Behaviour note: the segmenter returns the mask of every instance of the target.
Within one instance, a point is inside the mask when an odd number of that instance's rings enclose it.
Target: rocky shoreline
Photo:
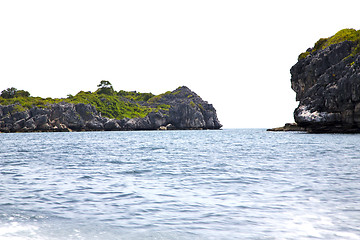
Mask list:
[[[267,131],[279,132],[290,131],[298,131],[302,132],[307,131],[306,128],[298,126],[296,123],[286,123],[283,127],[279,127],[267,129]]]
[[[182,87],[157,98],[157,104],[167,104],[170,109],[158,109],[141,118],[133,118],[113,119],[105,117],[93,106],[89,104],[80,103],[76,104],[64,102],[49,104],[43,108],[37,107],[33,107],[24,111],[17,111],[19,104],[5,105],[0,105],[0,132],[58,132],[81,131],[122,131],[145,130],[179,130],[202,129],[220,129],[222,126],[218,120],[215,108],[210,104],[203,100],[195,93],[186,87]]]

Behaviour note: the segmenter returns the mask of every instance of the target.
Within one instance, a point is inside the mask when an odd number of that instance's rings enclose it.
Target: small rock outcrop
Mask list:
[[[298,126],[305,129],[309,132],[336,132],[347,133],[360,132],[360,32],[353,29],[343,29],[333,36],[329,38],[319,40],[314,47],[309,49],[304,53],[299,56],[299,60],[291,69],[291,87],[296,93],[296,100],[299,101],[299,105],[294,112],[294,119]]]
[[[286,123],[283,127],[279,127],[268,129],[266,130],[269,131],[277,132],[290,131],[305,131],[307,130],[303,127],[298,126],[296,123]]]
[[[0,105],[0,132],[23,132],[46,131],[53,131],[57,132],[66,131],[114,131],[145,130],[205,129],[220,129],[222,126],[217,117],[215,108],[210,104],[203,100],[195,93],[186,87],[181,87],[171,92],[159,95],[153,102],[142,102],[143,105],[155,109],[142,118],[135,118],[111,119],[106,117],[102,117],[100,112],[93,106],[89,104],[80,103],[76,104],[63,102],[52,104],[48,104],[45,108],[35,107],[28,109],[21,108],[18,104],[5,105]],[[157,108],[160,105],[168,108]]]

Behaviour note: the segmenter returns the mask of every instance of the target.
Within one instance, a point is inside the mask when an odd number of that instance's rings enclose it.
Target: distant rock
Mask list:
[[[53,131],[57,132],[66,131],[118,131],[141,130],[156,130],[160,129],[164,130],[187,129],[220,129],[222,126],[218,120],[215,108],[210,104],[203,100],[195,93],[186,87],[180,87],[172,92],[168,92],[157,97],[151,102],[142,102],[143,105],[156,109],[142,118],[138,118],[110,119],[102,116],[93,105],[81,103],[75,104],[63,102],[54,104],[48,104],[45,108],[33,107],[27,110],[19,111],[19,105],[15,104],[4,106],[0,104],[0,132],[23,132],[46,131]],[[158,109],[158,105],[167,107]]]
[[[169,115],[165,117],[166,121],[161,124],[164,125],[171,124],[174,128],[179,129],[218,129],[222,127],[217,117],[216,111],[213,105],[201,99],[197,94],[193,92],[187,87],[183,86],[173,91],[172,93],[164,95],[158,102],[161,103],[166,104],[171,106],[169,110],[165,115]]]

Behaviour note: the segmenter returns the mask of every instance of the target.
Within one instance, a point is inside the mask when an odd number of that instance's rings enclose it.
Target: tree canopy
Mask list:
[[[30,95],[31,94],[27,91],[21,90],[17,90],[16,88],[12,87],[10,88],[8,88],[2,91],[0,96],[3,98],[8,99],[18,97],[29,97]]]

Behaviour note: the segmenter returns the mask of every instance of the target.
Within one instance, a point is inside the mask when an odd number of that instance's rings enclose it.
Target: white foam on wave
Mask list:
[[[292,238],[295,239],[309,238],[326,239],[341,239],[356,240],[360,239],[360,236],[354,233],[344,231],[340,231],[336,229],[336,225],[331,217],[321,214],[321,212],[316,213],[306,213],[293,216],[292,220],[288,221],[285,226],[286,230],[285,237],[284,239]]]
[[[36,231],[39,230],[37,226],[22,224],[17,222],[12,222],[10,223],[4,225],[6,226],[1,226],[0,229],[0,240],[25,240],[36,239],[40,240],[42,239],[36,236],[37,235]]]
[[[287,232],[294,234],[293,235],[292,237],[300,237],[298,236],[304,237],[308,237],[319,238],[323,237],[320,230],[316,228],[315,223],[316,216],[305,215],[303,216],[295,216],[292,221],[287,224],[287,228],[292,230]],[[327,223],[330,224],[332,223]]]
[[[360,239],[360,236],[356,234],[347,232],[336,232],[335,236],[336,235],[340,237],[339,238],[343,239],[356,240]]]

